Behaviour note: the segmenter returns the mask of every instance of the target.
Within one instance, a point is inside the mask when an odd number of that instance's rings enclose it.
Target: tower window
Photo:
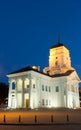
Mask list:
[[[55,64],[55,66],[58,66],[58,61],[56,61]]]
[[[58,57],[55,58],[58,59]]]

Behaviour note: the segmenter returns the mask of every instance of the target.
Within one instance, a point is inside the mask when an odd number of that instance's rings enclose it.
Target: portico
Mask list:
[[[9,88],[9,93],[10,99],[9,97],[9,102],[8,106],[11,106],[13,108],[17,108],[15,107],[22,108],[31,108],[32,106],[32,101],[31,103],[32,99],[32,93],[31,95],[32,91],[32,84],[34,88],[36,85],[36,83],[34,79],[30,77],[32,76],[30,75],[26,75],[21,77],[19,76],[18,76],[15,78],[10,77],[12,78],[9,80],[10,87]]]

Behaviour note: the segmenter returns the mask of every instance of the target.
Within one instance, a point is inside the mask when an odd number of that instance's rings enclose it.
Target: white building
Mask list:
[[[74,68],[71,67],[71,61],[69,53],[69,51],[64,45],[59,42],[58,43],[58,44],[50,48],[49,62],[49,66],[44,68],[43,72],[40,71],[39,68],[35,67],[36,66],[30,67],[26,67],[7,75],[9,79],[9,88],[8,107],[11,108],[32,108],[30,109],[39,108],[53,108],[57,107],[70,108],[79,108],[80,105],[79,100],[79,85],[80,80]]]

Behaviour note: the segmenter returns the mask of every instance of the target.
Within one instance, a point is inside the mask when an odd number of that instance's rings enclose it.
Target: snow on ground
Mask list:
[[[31,129],[35,128],[35,130],[44,130],[42,129],[53,130],[51,129],[59,130],[57,129],[64,130],[66,129],[71,130],[77,130],[81,129],[81,109],[74,109],[76,110],[68,109],[51,109],[53,110],[47,109],[31,110],[21,109],[23,110],[4,110],[6,111],[1,110],[0,113],[0,130],[9,130],[13,129],[12,130],[16,129],[25,130],[33,130]]]

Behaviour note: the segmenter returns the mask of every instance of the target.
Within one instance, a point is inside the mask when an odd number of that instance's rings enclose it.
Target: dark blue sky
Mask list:
[[[6,75],[6,74],[14,71],[15,70],[19,69],[28,65],[40,65],[42,70],[45,66],[48,66],[48,64],[49,48],[53,45],[57,43],[58,35],[59,33],[61,37],[61,42],[65,44],[70,50],[72,65],[77,71],[81,79],[81,0],[21,0],[12,0],[3,0],[1,1],[0,2],[0,81],[7,82]]]

